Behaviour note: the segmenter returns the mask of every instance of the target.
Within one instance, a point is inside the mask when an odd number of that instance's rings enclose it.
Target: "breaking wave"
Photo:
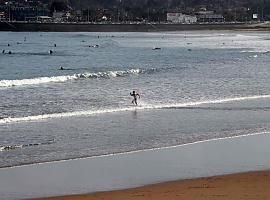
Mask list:
[[[135,74],[142,74],[147,72],[149,70],[137,69],[128,69],[130,70],[122,71],[109,71],[105,72],[89,73],[83,73],[71,75],[63,76],[42,77],[41,77],[29,79],[13,80],[0,80],[0,87],[11,87],[15,86],[34,85],[47,83],[56,82],[65,82],[65,81],[81,79],[86,78],[97,78],[95,79],[102,78],[106,78],[121,77],[130,75]]]
[[[72,75],[74,76],[60,76],[46,77],[42,77],[30,79],[12,80],[1,80],[0,83],[0,87],[10,87],[15,86],[32,85],[41,84],[45,83],[56,82],[64,82],[69,80],[73,80],[76,79],[76,76]]]
[[[232,102],[248,100],[252,100],[264,98],[270,98],[270,95],[262,95],[260,96],[256,96],[238,97],[222,99],[215,100],[201,101],[193,102],[181,103],[169,104],[147,105],[147,104],[142,106],[134,107],[133,106],[121,108],[115,108],[99,110],[74,111],[72,112],[59,113],[47,114],[31,116],[12,118],[6,118],[0,119],[0,124],[14,123],[18,122],[37,121],[49,119],[60,118],[73,117],[82,116],[86,116],[102,114],[109,113],[120,112],[129,111],[133,111],[134,109],[139,110],[161,109],[170,108],[182,108],[202,105],[209,104],[216,104]]]

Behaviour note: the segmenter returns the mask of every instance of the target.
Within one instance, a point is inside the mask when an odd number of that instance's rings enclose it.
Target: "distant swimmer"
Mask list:
[[[100,45],[89,45],[89,47],[96,48],[100,47],[98,46]]]
[[[135,104],[137,107],[137,95],[140,99],[140,96],[138,92],[137,94],[134,90],[133,92],[129,94],[132,96],[133,96],[132,104]]]
[[[8,54],[12,54],[11,50],[10,52],[9,50]]]
[[[49,54],[52,54],[54,52],[51,50],[49,50]]]
[[[55,47],[58,45],[54,44],[54,48]]]
[[[69,68],[65,68],[61,66],[60,66],[58,70],[74,70],[76,69]]]
[[[5,50],[2,50],[2,54],[6,53],[5,52]]]
[[[10,46],[9,42],[8,45],[9,46]]]

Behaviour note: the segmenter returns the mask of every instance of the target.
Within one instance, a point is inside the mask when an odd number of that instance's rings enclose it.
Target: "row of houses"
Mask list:
[[[95,21],[93,22],[104,21],[112,22],[127,21],[134,20],[134,18],[123,17],[120,13],[118,9],[114,10],[99,9],[93,10],[88,10],[76,11],[71,8],[65,11],[56,11],[52,12],[48,9],[48,5],[41,2],[42,1],[24,0],[12,0],[8,1],[0,2],[0,20],[17,21],[31,21],[54,22],[60,22],[71,21],[75,22],[80,21]],[[168,12],[166,17],[164,14],[161,21],[166,21],[170,23],[187,23],[210,22],[223,22],[224,18],[221,14],[216,14],[212,11],[208,11],[199,11],[193,15],[189,15],[178,12]],[[142,18],[138,20],[142,22],[151,20],[148,15],[148,18]]]
[[[204,12],[198,12],[193,15],[189,15],[177,12],[171,12],[167,13],[167,22],[174,23],[185,23],[189,24],[194,23],[203,23],[210,22],[208,23],[215,22],[224,22],[225,20],[222,14],[215,14],[214,12],[210,11],[206,11]]]
[[[27,21],[32,18],[36,18],[38,16],[48,16],[49,12],[46,4],[44,4],[40,1],[25,1],[18,0],[16,1],[7,1],[1,2],[0,0],[0,20],[19,21]]]
[[[54,12],[52,17],[50,17],[43,11],[39,11],[25,8],[21,13],[20,11],[14,12],[12,9],[10,14],[5,13],[4,11],[0,12],[0,21],[9,20],[13,21],[15,19],[18,21],[36,21],[47,22],[52,21],[57,22],[68,21],[71,17],[71,13],[69,12]],[[222,15],[218,14],[214,14],[194,15],[188,15],[180,13],[167,13],[167,22],[172,23],[181,23],[190,24],[194,23],[219,22],[224,22],[224,18]],[[105,15],[101,17],[101,20],[105,21],[108,19]],[[24,13],[26,12],[27,14]]]
[[[201,11],[197,12],[193,15],[189,15],[178,12],[168,12],[167,15],[167,22],[172,23],[186,23],[191,24],[191,23],[220,22],[224,22],[225,18],[220,14],[216,14],[212,11]],[[89,11],[88,13],[88,17],[86,13],[86,15],[81,11],[77,11],[72,13],[69,11],[63,11],[59,12],[54,11],[51,19],[55,21],[65,21],[69,20],[84,21],[89,21]],[[94,14],[96,20],[99,21],[111,21],[114,13],[112,13],[107,10],[101,10],[96,10]],[[93,13],[90,14],[93,15]],[[90,17],[93,18],[93,16]]]

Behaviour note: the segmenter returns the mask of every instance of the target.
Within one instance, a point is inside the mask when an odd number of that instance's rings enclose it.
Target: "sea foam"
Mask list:
[[[82,116],[86,116],[102,114],[109,113],[120,112],[138,110],[162,109],[167,108],[176,108],[197,106],[207,104],[216,104],[248,100],[252,100],[264,98],[270,98],[270,95],[260,95],[258,96],[253,96],[239,97],[220,99],[215,100],[211,100],[192,102],[181,103],[169,104],[158,104],[154,105],[150,104],[145,104],[141,106],[133,107],[134,106],[120,108],[116,108],[97,110],[74,111],[70,112],[49,114],[37,115],[23,117],[11,118],[11,117],[0,119],[0,124],[13,123],[18,122],[37,121],[49,119],[60,118],[73,117]]]
[[[55,142],[54,140],[50,140],[50,141],[35,143],[24,144],[16,145],[8,145],[0,146],[0,151],[7,151],[14,150],[19,148],[30,147],[42,145],[47,145],[51,144]]]

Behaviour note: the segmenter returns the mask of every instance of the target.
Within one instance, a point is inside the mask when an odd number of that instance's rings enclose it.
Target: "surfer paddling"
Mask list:
[[[137,94],[134,90],[133,92],[129,94],[132,96],[133,96],[132,104],[135,104],[137,107],[137,95],[140,99],[140,96],[138,92]]]

